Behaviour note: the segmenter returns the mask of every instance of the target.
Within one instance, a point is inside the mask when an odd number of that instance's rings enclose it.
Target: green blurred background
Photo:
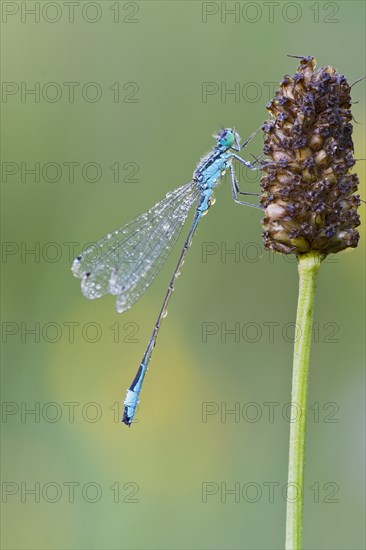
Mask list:
[[[180,278],[152,361],[136,423],[130,430],[119,422],[121,404],[147,343],[183,239],[146,296],[124,315],[116,314],[112,296],[93,302],[85,299],[70,271],[71,258],[82,248],[151,206],[170,190],[188,181],[199,159],[214,144],[211,134],[222,126],[236,126],[244,140],[267,118],[265,106],[273,93],[273,85],[296,70],[297,62],[285,54],[315,55],[319,66],[333,65],[352,82],[365,74],[365,3],[358,1],[322,2],[101,2],[74,2],[74,16],[67,2],[3,2],[2,45],[4,93],[2,101],[3,293],[2,544],[3,548],[97,549],[210,548],[277,549],[284,546],[285,501],[282,495],[286,483],[289,428],[287,405],[290,399],[293,326],[297,295],[297,277],[295,260],[263,252],[259,211],[233,204],[227,179],[216,192],[217,202],[201,225]],[[304,547],[308,549],[364,549],[364,287],[365,275],[363,226],[359,248],[328,259],[321,269],[318,283],[311,368],[305,492]],[[353,88],[355,158],[365,157],[365,82]],[[258,175],[241,173],[241,188],[258,191]],[[261,153],[260,135],[244,153]],[[364,199],[365,163],[357,164]],[[40,163],[39,180],[24,170]],[[24,94],[25,89],[39,86],[39,97]],[[240,337],[224,332],[236,326]],[[74,182],[67,170],[75,162]],[[206,326],[216,334],[202,338]],[[236,247],[240,257],[224,253]],[[72,85],[75,93],[73,102],[68,96]],[[365,205],[360,206],[361,216],[365,222]]]

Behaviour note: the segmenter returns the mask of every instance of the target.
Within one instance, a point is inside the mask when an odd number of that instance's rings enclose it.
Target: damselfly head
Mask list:
[[[228,149],[232,148],[236,150],[240,151],[240,137],[238,133],[237,133],[235,129],[228,128],[224,128],[220,130],[216,137],[217,145],[222,148]]]

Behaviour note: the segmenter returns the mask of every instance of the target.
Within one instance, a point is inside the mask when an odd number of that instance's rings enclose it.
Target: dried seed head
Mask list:
[[[350,87],[345,77],[339,74],[331,67],[322,68],[315,72],[316,61],[313,57],[301,58],[297,73],[291,77],[285,76],[274,98],[266,107],[273,118],[262,125],[265,136],[263,152],[267,157],[263,164],[262,191],[261,203],[265,210],[265,216],[262,222],[265,247],[286,254],[299,254],[317,250],[324,254],[335,253],[349,247],[356,247],[359,239],[359,232],[355,229],[360,223],[357,209],[360,203],[359,195],[353,195],[357,190],[359,181],[357,175],[348,173],[355,162],[353,158],[352,123]]]

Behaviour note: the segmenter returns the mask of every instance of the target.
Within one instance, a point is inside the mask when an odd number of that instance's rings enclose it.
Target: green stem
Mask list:
[[[323,257],[319,252],[313,251],[312,252],[298,256],[299,290],[296,325],[297,336],[294,348],[291,405],[291,411],[294,411],[296,420],[290,424],[289,466],[288,475],[287,509],[286,528],[286,550],[302,550],[302,528],[304,485],[304,465],[306,420],[309,364],[311,344],[314,300],[317,274]]]

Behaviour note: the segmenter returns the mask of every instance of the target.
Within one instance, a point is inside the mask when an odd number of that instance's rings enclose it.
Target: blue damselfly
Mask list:
[[[144,213],[120,228],[108,234],[101,240],[90,246],[73,261],[72,271],[75,276],[81,279],[81,288],[85,298],[94,299],[109,293],[117,296],[116,307],[118,314],[128,310],[147,290],[169,255],[180,234],[191,208],[196,204],[194,217],[146,350],[135,377],[127,392],[124,407],[122,422],[130,426],[134,417],[144,379],[161,324],[162,319],[166,316],[168,303],[174,289],[175,280],[178,276],[198,225],[200,221],[214,202],[213,192],[218,182],[228,169],[230,173],[232,195],[236,203],[260,208],[260,206],[238,200],[238,194],[258,196],[257,194],[240,191],[233,165],[234,159],[251,169],[259,168],[244,160],[233,151],[239,152],[252,138],[256,132],[241,146],[239,134],[234,129],[226,128],[220,131],[216,137],[216,145],[199,163],[190,182],[167,194],[161,201]]]

